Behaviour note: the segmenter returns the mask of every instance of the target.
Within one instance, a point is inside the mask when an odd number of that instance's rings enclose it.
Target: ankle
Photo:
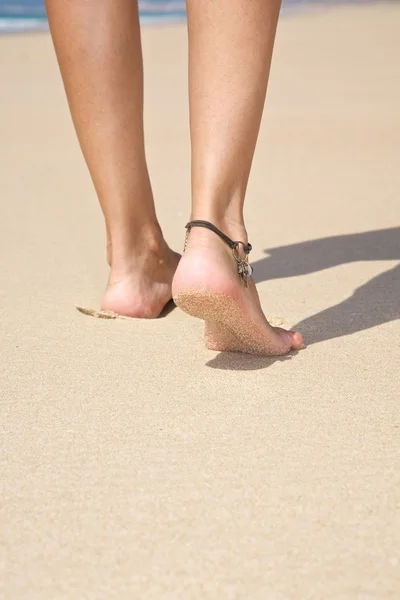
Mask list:
[[[195,186],[192,195],[192,219],[200,219],[208,221],[212,223],[227,235],[233,239],[242,241],[247,243],[247,234],[244,222],[243,209],[245,189],[240,181],[232,183],[224,182],[209,181],[206,186],[203,182],[201,186]]]
[[[228,215],[221,215],[207,211],[202,212],[198,211],[199,212],[193,212],[190,220],[204,220],[209,222],[216,226],[219,230],[235,241],[241,241],[244,243],[248,243],[248,238],[246,228],[243,220],[243,216],[235,217]]]
[[[154,264],[163,260],[167,247],[158,223],[152,226],[143,228],[134,235],[124,236],[115,236],[110,242],[111,250],[111,271],[114,276],[122,277],[131,274],[132,272],[145,269],[149,265],[149,261]]]

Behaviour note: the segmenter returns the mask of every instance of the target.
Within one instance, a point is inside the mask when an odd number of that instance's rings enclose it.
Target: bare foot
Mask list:
[[[180,262],[173,281],[173,297],[176,304],[191,315],[201,318],[206,321],[205,336],[206,344],[210,349],[222,351],[236,351],[261,355],[282,355],[292,350],[298,350],[304,347],[301,334],[273,327],[268,322],[263,314],[255,284],[251,278],[247,289],[238,275],[231,249],[214,233],[205,229],[193,228],[190,233],[186,250]],[[244,230],[238,235],[232,237],[246,241]]]
[[[117,267],[111,265],[110,275],[107,287],[101,306],[101,311],[110,311],[119,315],[136,318],[157,318],[165,306],[172,297],[171,286],[173,277],[180,259],[180,255],[172,251],[163,240],[158,246],[150,249],[142,249],[139,255],[133,252],[134,258]],[[110,251],[110,246],[108,246],[108,253],[111,260]]]

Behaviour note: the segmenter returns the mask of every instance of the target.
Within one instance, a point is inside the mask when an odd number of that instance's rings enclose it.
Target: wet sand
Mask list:
[[[0,38],[0,198],[1,216],[0,257],[1,529],[0,594],[5,600],[139,599],[397,600],[400,596],[400,471],[400,207],[399,203],[400,91],[400,5],[383,4],[350,6],[284,17],[279,28],[266,110],[248,193],[247,224],[254,250],[252,256],[265,312],[304,333],[308,350],[278,360],[206,351],[201,342],[202,324],[177,310],[156,321],[97,319],[78,313],[74,304],[98,307],[107,276],[102,218],[74,135],[48,34]],[[147,146],[159,216],[170,244],[180,251],[189,210],[189,143],[186,97],[186,31],[182,25],[145,29]]]

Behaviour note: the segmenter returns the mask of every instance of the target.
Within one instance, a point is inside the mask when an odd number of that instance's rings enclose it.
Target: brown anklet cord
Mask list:
[[[212,231],[218,235],[223,241],[229,245],[232,250],[236,249],[241,244],[246,255],[248,255],[252,249],[252,245],[250,243],[246,244],[240,241],[234,241],[221,231],[215,226],[211,223],[207,221],[199,220],[195,220],[188,223],[185,227],[189,233],[192,227],[201,227],[206,228]]]
[[[248,255],[252,249],[252,245],[250,243],[244,244],[244,242],[238,241],[234,241],[221,231],[214,225],[207,221],[199,220],[195,220],[188,223],[185,227],[187,231],[184,250],[186,249],[188,235],[192,227],[202,227],[210,230],[217,234],[233,251],[233,255],[237,263],[238,273],[244,282],[245,286],[248,287],[248,282],[247,280],[251,275],[253,271],[252,267],[248,264]],[[239,256],[238,247],[241,245],[245,254],[245,258],[244,259]]]

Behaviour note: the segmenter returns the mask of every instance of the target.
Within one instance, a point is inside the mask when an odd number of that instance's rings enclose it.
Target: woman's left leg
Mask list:
[[[73,119],[81,147],[93,180],[105,218],[108,241],[108,259],[111,267],[109,281],[102,303],[102,309],[133,317],[157,317],[171,296],[171,283],[179,258],[165,243],[157,220],[145,156],[143,125],[143,66],[137,0],[46,0],[51,31]]]

